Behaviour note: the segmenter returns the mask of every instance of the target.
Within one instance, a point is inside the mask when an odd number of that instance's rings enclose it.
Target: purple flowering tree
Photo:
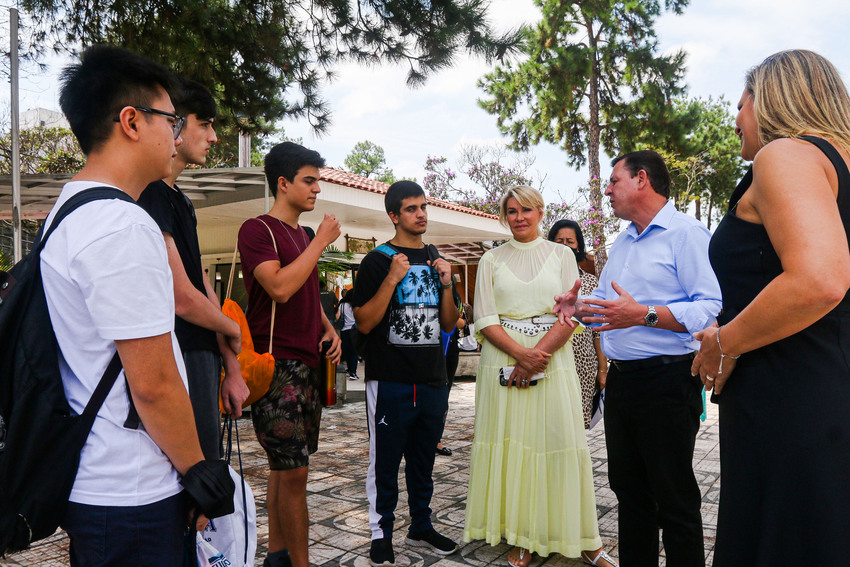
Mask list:
[[[428,156],[425,165],[426,174],[422,184],[429,196],[492,214],[499,215],[499,202],[505,190],[513,185],[526,185],[542,189],[545,178],[535,179],[529,172],[534,162],[533,156],[525,153],[514,153],[497,146],[468,146],[462,149],[457,168],[452,168],[444,156]],[[582,226],[588,250],[596,249],[597,266],[600,271],[608,257],[604,247],[605,237],[619,232],[620,224],[607,203],[596,205],[591,204],[592,190],[600,191],[599,181],[597,177],[594,182],[578,189],[579,196],[572,202],[561,200],[547,203],[541,228],[546,232],[558,220],[567,218],[575,220]],[[472,185],[463,185],[464,181],[461,174],[466,177]],[[511,165],[503,165],[509,159]]]
[[[618,233],[621,227],[620,220],[614,215],[609,203],[603,202],[599,207],[591,204],[589,197],[592,193],[591,184],[578,188],[579,197],[570,204],[564,201],[548,203],[542,224],[544,231],[548,231],[555,222],[562,219],[572,219],[579,223],[582,229],[587,250],[594,253],[596,266],[599,274],[607,259],[607,252],[605,246],[605,238]]]
[[[535,160],[530,154],[524,153],[509,152],[506,148],[493,145],[473,145],[462,147],[456,170],[452,168],[445,157],[428,156],[425,165],[426,174],[423,180],[423,186],[430,196],[493,214],[498,214],[499,201],[506,188],[517,185],[526,185],[541,189],[546,178],[535,179],[529,172]],[[458,174],[461,173],[471,182],[473,186],[463,186]]]

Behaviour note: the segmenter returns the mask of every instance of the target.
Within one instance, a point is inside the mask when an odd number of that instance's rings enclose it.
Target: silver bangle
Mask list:
[[[733,360],[739,359],[741,355],[736,356],[724,354],[719,335],[722,328],[722,325],[718,330],[716,334],[716,342],[717,342],[721,357],[718,370],[718,374],[722,374],[722,363],[725,358],[729,358]]]

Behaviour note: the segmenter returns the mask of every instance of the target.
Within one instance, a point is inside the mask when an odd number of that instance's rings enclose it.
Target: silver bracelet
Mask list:
[[[721,343],[719,335],[722,326],[717,329],[716,338],[721,357],[718,370],[718,375],[722,374],[722,367],[723,359],[728,358],[735,360],[739,359],[741,355],[733,356],[724,354]]]

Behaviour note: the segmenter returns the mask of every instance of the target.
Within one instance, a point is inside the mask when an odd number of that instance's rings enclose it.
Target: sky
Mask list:
[[[404,66],[379,66],[367,68],[354,65],[339,66],[337,79],[324,87],[323,94],[333,111],[333,122],[327,134],[318,139],[305,122],[286,120],[281,123],[288,137],[300,137],[307,146],[320,151],[331,167],[342,167],[345,158],[358,141],[369,140],[384,148],[387,164],[399,178],[414,177],[422,181],[426,156],[445,156],[454,168],[463,144],[503,144],[507,141],[499,132],[495,119],[476,104],[485,95],[477,86],[478,79],[494,68],[480,59],[463,57],[452,68],[431,76],[424,86],[413,90],[406,86]],[[732,113],[743,89],[744,72],[774,52],[792,48],[812,49],[829,58],[848,82],[850,78],[850,52],[847,48],[847,17],[850,11],[846,0],[693,0],[682,15],[664,14],[656,24],[660,50],[666,53],[681,49],[687,53],[685,82],[690,96],[703,97],[724,95]],[[536,161],[530,172],[538,178],[545,176],[544,197],[548,200],[573,200],[576,188],[588,180],[587,170],[578,171],[566,165],[565,153],[554,145],[542,144],[531,149]],[[46,74],[28,68],[22,71],[20,108],[24,110],[38,106],[57,110],[56,76],[63,61],[49,58]],[[532,0],[492,0],[489,14],[494,28],[500,30],[539,19],[539,12]],[[9,91],[0,93],[0,105],[8,109]],[[611,170],[603,156],[602,175],[606,179]],[[8,28],[8,15],[1,15],[0,24]],[[8,32],[4,30],[0,37],[7,42]]]

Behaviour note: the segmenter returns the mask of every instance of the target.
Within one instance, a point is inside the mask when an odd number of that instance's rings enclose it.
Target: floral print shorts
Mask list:
[[[318,372],[298,360],[277,360],[269,391],[252,406],[252,419],[258,439],[267,454],[271,470],[289,470],[307,466],[309,461],[309,455],[317,451],[321,416],[320,386]]]

